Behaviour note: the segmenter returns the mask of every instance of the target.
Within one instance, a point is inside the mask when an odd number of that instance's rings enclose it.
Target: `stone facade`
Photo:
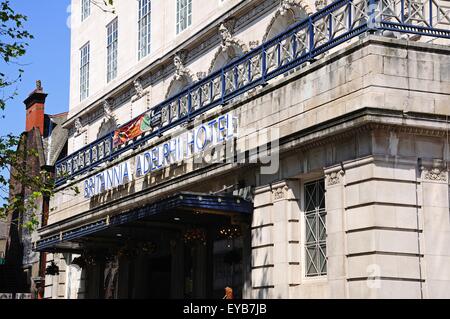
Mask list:
[[[145,177],[137,178],[123,187],[86,199],[82,194],[70,194],[67,190],[74,185],[83,190],[84,181],[96,172],[90,172],[61,186],[52,202],[48,226],[40,229],[40,236],[44,238],[75,227],[139,207],[180,191],[214,193],[232,187],[239,194],[247,187],[251,187],[254,207],[249,233],[247,264],[243,293],[243,298],[450,298],[449,180],[448,175],[449,150],[448,137],[449,128],[450,58],[448,47],[365,34],[359,39],[290,74],[286,74],[224,106],[215,108],[201,119],[205,121],[231,110],[238,121],[239,133],[233,145],[235,152],[245,150],[254,155],[267,141],[278,142],[277,158],[278,166],[274,172],[262,173],[264,165],[247,163],[196,164],[193,158]],[[306,261],[306,204],[305,183],[323,179],[325,190],[327,275],[309,276]],[[140,150],[131,150],[101,168],[111,167],[128,159],[135,166],[135,155],[160,143],[161,139],[153,139]],[[65,282],[55,277],[49,279],[46,294],[48,298],[64,297],[58,290]],[[261,33],[271,14],[266,14],[251,29]],[[268,129],[273,135],[269,138],[262,133]],[[194,61],[189,67],[196,70]],[[117,113],[117,118],[127,118]]]

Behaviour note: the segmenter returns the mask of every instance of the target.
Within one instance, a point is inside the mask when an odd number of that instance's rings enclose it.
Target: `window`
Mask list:
[[[309,277],[327,275],[326,245],[326,219],[325,200],[324,179],[304,184],[305,221],[305,246],[306,276]]]
[[[151,31],[151,0],[139,0],[139,18],[138,22],[139,34],[139,39],[138,58],[139,60],[144,57],[148,55],[150,52],[151,37],[150,39]]]
[[[177,34],[184,30],[189,26],[191,25],[192,21],[192,0],[177,0],[177,23],[176,28]]]
[[[81,0],[81,21],[83,21],[88,17],[90,16],[90,1],[92,0]]]
[[[89,68],[90,50],[90,46],[89,41],[87,44],[83,46],[80,50],[80,102],[89,96]]]
[[[117,72],[118,38],[118,20],[117,18],[107,26],[107,81],[108,83],[112,80],[117,77]]]

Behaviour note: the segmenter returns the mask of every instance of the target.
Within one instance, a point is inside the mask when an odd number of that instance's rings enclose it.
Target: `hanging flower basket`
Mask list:
[[[203,229],[198,228],[194,228],[192,229],[188,229],[184,234],[183,238],[185,243],[187,244],[191,244],[200,243],[206,246],[206,242],[207,238],[206,233]]]
[[[138,245],[139,247],[139,249],[143,254],[150,255],[154,254],[156,252],[157,248],[156,244],[153,242],[143,242]]]
[[[241,227],[237,225],[232,225],[230,226],[225,226],[220,229],[219,230],[219,236],[222,238],[232,239],[241,237],[242,236]]]
[[[86,263],[83,257],[81,256],[79,257],[74,258],[71,264],[77,265],[81,268],[85,268],[86,267]]]
[[[55,275],[59,275],[59,267],[52,261],[50,265],[46,268],[46,272],[45,270],[46,275],[55,276]]]
[[[132,260],[136,258],[139,254],[139,252],[137,248],[129,245],[126,245],[122,247],[117,251],[117,255],[120,259],[121,258],[128,260]]]
[[[86,268],[88,266],[95,266],[100,263],[107,262],[110,260],[114,259],[115,257],[114,253],[101,251],[85,250],[81,253],[81,256],[76,258],[71,263],[77,265],[82,268]]]
[[[98,252],[90,251],[86,251],[82,253],[81,257],[83,260],[84,266],[94,266],[98,264],[98,263],[101,259],[101,257]]]

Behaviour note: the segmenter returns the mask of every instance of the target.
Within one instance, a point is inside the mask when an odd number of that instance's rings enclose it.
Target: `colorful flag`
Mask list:
[[[119,146],[133,139],[150,130],[151,130],[151,124],[150,126],[151,120],[150,115],[146,113],[138,117],[132,121],[125,125],[115,131],[113,141],[113,147]]]

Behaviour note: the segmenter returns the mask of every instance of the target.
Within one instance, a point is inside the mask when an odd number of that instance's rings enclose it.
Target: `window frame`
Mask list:
[[[83,101],[89,97],[90,76],[90,42],[88,41],[87,43],[83,45],[80,49],[80,102]],[[86,54],[87,58],[84,59],[86,61],[84,64],[83,60],[83,53],[85,49],[87,49],[87,53]],[[82,85],[85,85],[85,91],[83,91],[84,86]],[[86,74],[83,73],[85,70]]]
[[[89,0],[81,0],[80,10],[81,22],[85,21],[91,14],[91,1]]]
[[[176,0],[176,5],[175,20],[176,26],[175,24],[176,35],[180,34],[186,30],[191,26],[192,26],[193,14],[193,4],[192,0]],[[183,28],[180,27],[181,23],[181,18],[180,20],[182,10],[180,5],[181,1],[186,1],[186,5],[182,9],[186,8],[186,17],[187,23],[186,21],[186,26]],[[190,7],[190,11],[189,13],[189,9]]]
[[[119,34],[119,28],[118,17],[114,18],[106,27],[106,56],[107,54],[106,63],[106,78],[108,84],[113,80],[117,78],[118,72],[118,56]],[[111,53],[110,50],[114,50]],[[109,40],[111,36],[111,41]]]
[[[137,49],[138,53],[138,61],[139,61],[151,54],[151,47],[152,16],[152,0],[137,0],[137,7],[138,17],[137,21],[138,29],[137,31],[138,37]],[[148,18],[148,21],[145,26],[149,28],[146,32],[146,37],[147,41],[145,45],[146,46],[145,51],[142,48],[142,39],[145,38],[141,32],[142,31],[141,26],[142,21],[144,18]],[[140,6],[143,2],[147,3],[149,8],[146,12],[145,15],[141,16],[142,11],[145,6]]]
[[[302,181],[301,186],[302,209],[301,218],[301,248],[302,270],[302,278],[307,281],[322,281],[327,279],[328,269],[327,242],[327,231],[326,220],[327,212],[325,204],[326,200],[326,195],[325,180],[322,176],[322,178],[318,178],[310,179]],[[325,240],[321,241],[316,241],[316,245],[322,245],[325,250],[325,272],[321,272],[313,274],[308,274],[308,260],[307,247],[309,242],[307,242],[307,227],[308,227],[306,218],[308,214],[323,214],[325,218],[324,217],[325,236]],[[314,211],[307,211],[306,192],[306,186],[313,183],[317,183],[322,181],[323,185],[323,198],[324,208],[319,210],[315,209]]]

